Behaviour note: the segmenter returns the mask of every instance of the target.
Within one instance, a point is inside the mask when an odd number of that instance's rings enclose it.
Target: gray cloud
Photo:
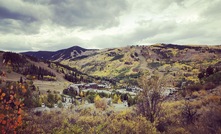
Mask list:
[[[8,34],[12,33],[17,34],[34,34],[38,33],[42,23],[43,23],[46,17],[50,15],[49,10],[47,10],[47,8],[40,5],[33,5],[29,3],[26,3],[22,1],[18,0],[10,0],[8,1],[0,1],[0,33]],[[40,13],[41,10],[44,13]]]
[[[53,20],[59,24],[69,27],[73,27],[94,28],[108,28],[113,26],[117,26],[119,23],[119,15],[127,8],[127,4],[125,0],[120,0],[122,1],[116,0],[107,1],[99,0],[92,0],[94,1],[88,0],[83,0],[85,1],[79,0],[72,0],[74,1],[64,0],[66,1],[58,2],[54,2],[54,3],[51,7],[54,12]]]
[[[0,33],[5,34],[13,33],[14,34],[35,34],[39,32],[39,28],[40,26],[38,22],[28,23],[24,23],[24,22],[20,20],[8,19],[4,19],[0,20]]]
[[[221,1],[217,0],[212,1],[204,0],[176,0],[158,1],[158,2],[151,0],[110,0],[108,1],[98,0],[16,0],[7,0],[3,1],[0,1],[0,49],[5,50],[21,51],[30,50],[56,50],[77,45],[88,48],[106,48],[140,44],[166,43],[187,44],[220,44],[220,36],[221,32],[218,27],[221,23]]]
[[[35,19],[37,18],[35,18],[31,16],[24,15],[16,12],[13,12],[3,7],[0,7],[0,19],[10,19],[21,20],[27,23],[31,23],[37,20]]]

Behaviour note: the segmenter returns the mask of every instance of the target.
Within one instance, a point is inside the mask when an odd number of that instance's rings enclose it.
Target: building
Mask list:
[[[93,89],[98,89],[98,84],[96,83],[89,83],[84,86],[86,89],[92,88]]]

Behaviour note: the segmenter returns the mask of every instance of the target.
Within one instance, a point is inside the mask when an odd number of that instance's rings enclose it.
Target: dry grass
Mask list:
[[[49,90],[52,91],[57,91],[61,92],[66,88],[67,88],[70,83],[71,82],[65,82],[51,81],[42,81],[36,80],[35,82],[34,80],[34,85],[41,91],[45,92]]]

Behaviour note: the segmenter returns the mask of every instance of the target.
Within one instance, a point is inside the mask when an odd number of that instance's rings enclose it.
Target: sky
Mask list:
[[[221,33],[220,27],[221,23],[221,0],[136,0],[0,0],[0,50],[17,52],[30,51],[37,51],[42,50],[53,51],[74,46],[77,45],[86,48],[105,48],[120,47],[132,45],[149,45],[159,43],[167,43],[189,45],[220,45]]]

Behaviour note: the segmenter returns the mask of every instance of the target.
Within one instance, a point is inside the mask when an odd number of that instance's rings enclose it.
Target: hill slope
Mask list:
[[[168,74],[167,75],[173,84],[184,79],[190,80],[195,82],[198,81],[197,76],[200,70],[205,69],[209,66],[218,63],[221,59],[221,46],[185,46],[169,44],[158,44],[150,46],[134,46],[119,48],[100,50],[94,55],[89,56],[76,59],[66,59],[61,61],[62,64],[70,66],[90,75],[95,76],[116,78],[120,81],[125,82],[132,82],[126,79],[134,80],[142,74],[152,75],[156,73],[162,75]]]
[[[21,54],[23,54],[36,57],[37,58],[47,60],[55,61],[59,61],[67,59],[75,58],[83,55],[87,55],[95,52],[97,51],[93,49],[85,49],[78,46],[74,46],[69,48],[56,51],[46,51],[30,52],[25,52]]]
[[[221,59],[221,46],[188,46],[169,44],[156,44],[149,46],[131,46],[118,48],[97,50],[90,50],[81,48],[76,46],[68,49],[65,49],[54,52],[40,52],[24,53],[29,54],[39,58],[40,57],[54,61],[58,61],[62,64],[80,71],[87,75],[103,78],[110,78],[122,83],[136,84],[137,78],[144,74],[149,76],[154,74],[163,75],[167,75],[168,84],[173,86],[180,82],[184,80],[188,81],[199,82],[198,75],[200,71],[207,68],[208,66],[217,64]]]

